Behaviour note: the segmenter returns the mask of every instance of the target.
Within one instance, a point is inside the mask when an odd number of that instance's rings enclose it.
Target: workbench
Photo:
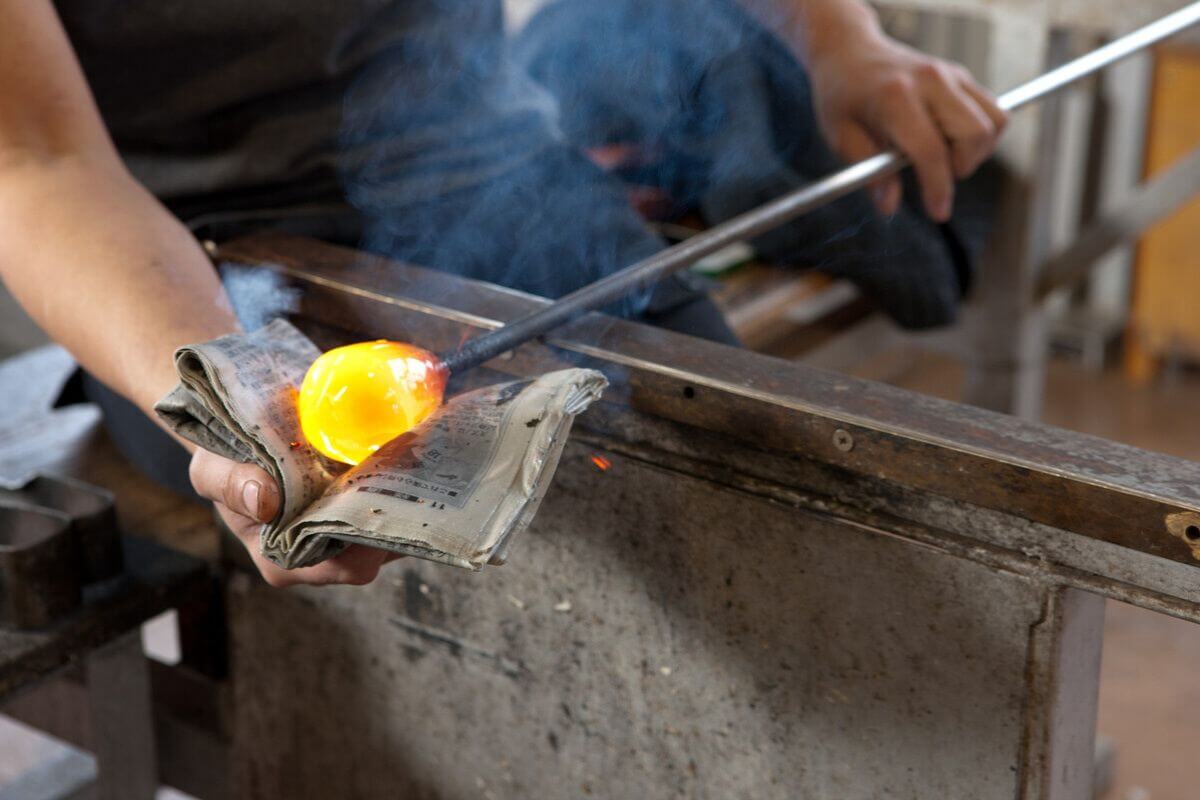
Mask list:
[[[163,779],[203,798],[748,797],[1090,799],[1104,598],[1113,598],[1192,621],[1199,620],[1200,465],[631,323],[591,315],[459,379],[460,386],[580,364],[602,369],[613,383],[602,401],[579,418],[539,515],[511,551],[509,564],[473,574],[409,558],[390,565],[371,586],[275,590],[247,571],[232,570],[224,594],[230,653],[227,672],[190,673],[187,693],[155,690]],[[307,240],[265,236],[226,243],[217,259],[271,269],[303,292],[295,322],[323,346],[382,336],[443,350],[546,302],[524,294]]]
[[[0,363],[0,393],[7,401],[0,427],[0,484],[20,483],[33,474],[66,475],[102,486],[114,494],[125,563],[119,574],[84,587],[80,607],[32,630],[0,628],[0,711],[33,723],[89,750],[96,759],[70,758],[36,767],[14,785],[0,787],[0,799],[75,797],[74,791],[93,791],[98,800],[150,797],[159,784],[160,758],[170,753],[158,750],[152,695],[158,669],[143,656],[141,625],[167,610],[182,610],[203,642],[185,641],[188,657],[210,666],[215,657],[223,661],[220,645],[219,595],[211,571],[202,556],[213,553],[216,533],[209,510],[186,503],[129,467],[103,429],[98,410],[86,403],[55,407],[77,367],[61,348],[49,345]]]

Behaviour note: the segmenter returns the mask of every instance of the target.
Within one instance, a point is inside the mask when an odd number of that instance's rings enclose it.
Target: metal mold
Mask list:
[[[43,627],[77,608],[81,601],[81,585],[78,578],[75,543],[71,534],[71,520],[67,515],[47,509],[9,503],[0,505],[0,624],[19,629]]]
[[[78,480],[42,474],[19,489],[0,489],[0,624],[17,629],[39,628],[54,622],[79,607],[84,585],[116,577],[123,572],[123,554],[112,494]]]
[[[119,531],[112,494],[101,488],[76,480],[59,476],[42,475],[35,478],[18,490],[0,490],[0,502],[10,502],[58,512],[69,518],[75,546],[78,576],[84,584],[114,577],[122,572],[123,560]]]

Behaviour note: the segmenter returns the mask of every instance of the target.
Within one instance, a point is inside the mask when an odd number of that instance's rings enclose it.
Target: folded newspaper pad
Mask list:
[[[174,432],[203,448],[230,459],[257,464],[275,478],[281,490],[281,512],[260,534],[261,553],[283,568],[309,567],[334,555],[352,542],[475,570],[487,563],[503,563],[512,537],[529,525],[551,480],[574,417],[598,398],[608,383],[601,372],[570,368],[531,379],[495,385],[454,396],[415,429],[393,440],[354,468],[329,460],[308,445],[301,432],[296,401],[301,380],[321,351],[291,324],[280,319],[252,333],[233,335],[179,349],[174,356],[180,382],[154,409]]]

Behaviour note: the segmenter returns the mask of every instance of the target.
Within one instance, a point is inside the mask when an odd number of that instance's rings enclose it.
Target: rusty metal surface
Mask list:
[[[71,534],[71,520],[64,515],[48,510],[13,504],[0,504],[0,627],[12,629],[25,630],[43,627],[75,610],[81,602],[81,587],[76,567],[77,554]]]
[[[465,385],[581,361],[604,370],[614,382],[604,401],[580,417],[540,512],[505,568],[469,575],[410,560],[389,565],[373,585],[277,592],[247,574],[231,579],[232,795],[250,797],[659,797],[951,797],[1080,800],[1088,796],[1103,593],[1195,619],[1200,599],[1186,538],[1200,480],[1198,466],[625,322],[592,315],[555,336],[458,378]],[[226,245],[224,255],[245,263],[268,261],[304,289],[298,321],[322,346],[382,335],[443,350],[536,306],[536,298],[303,240],[262,238]]]
[[[126,542],[127,573],[115,579],[95,585],[85,593],[83,605],[74,613],[51,625],[34,631],[0,630],[0,699],[79,659],[85,654],[205,589],[207,570],[203,562],[143,540],[130,538]]]
[[[1086,591],[1200,623],[1200,589],[1193,566],[1169,561],[1025,520],[1008,513],[985,509],[846,471],[834,465],[769,453],[720,436],[716,443],[688,427],[626,413],[618,409],[594,409],[588,427],[577,428],[574,437],[584,443],[783,504],[795,509],[835,516],[845,524],[921,548],[944,553],[1013,574]]]
[[[540,512],[504,567],[474,575],[411,559],[394,563],[371,585],[278,592],[247,576],[231,582],[234,796],[252,798],[555,798],[559,797],[822,798],[857,800],[892,797],[1052,800],[1064,796],[1041,791],[1061,746],[1056,720],[1080,703],[1056,707],[1057,641],[1061,630],[1053,586],[814,513],[572,438]],[[600,452],[612,465],[601,473],[590,458]],[[1081,680],[1070,685],[1084,693],[1095,689]]]
[[[569,361],[581,361],[605,371],[614,383],[604,402],[717,433],[785,455],[827,463],[856,474],[1003,513],[1054,529],[1181,564],[1195,564],[1186,527],[1172,524],[1179,514],[1200,513],[1200,465],[1103,440],[816,370],[620,320],[591,315],[559,331],[546,345],[531,344],[486,366],[499,373],[524,374]],[[334,336],[397,338],[437,350],[451,347],[479,330],[494,328],[546,301],[523,294],[302,239],[265,235],[223,245],[219,257],[248,264],[268,262],[305,289],[301,318],[342,331]],[[598,413],[580,420],[584,429]]]
[[[0,625],[24,630],[46,626],[78,608],[85,584],[117,577],[122,570],[124,560],[112,493],[86,483],[61,476],[40,475],[18,489],[0,488]]]
[[[77,557],[76,570],[81,582],[86,583],[110,578],[119,574],[123,566],[118,525],[112,493],[93,485],[61,475],[40,475],[19,489],[0,489],[0,504],[9,503],[48,510],[64,515],[69,519]]]

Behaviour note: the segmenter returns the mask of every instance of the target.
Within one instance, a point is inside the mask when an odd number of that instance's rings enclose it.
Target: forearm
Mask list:
[[[181,344],[217,337],[238,328],[213,267],[190,233],[123,169],[116,159],[67,156],[45,159],[0,158],[0,277],[21,304],[52,338],[66,347],[84,367],[148,413],[154,402],[176,382],[172,353]]]
[[[172,353],[182,344],[211,339],[238,330],[237,322],[211,263],[188,231],[127,173],[108,135],[51,0],[0,0],[0,278],[28,311],[54,339],[65,345],[85,368],[152,416],[152,405],[177,382]],[[213,500],[219,514],[255,556],[258,552],[258,530],[275,515],[281,495],[273,478],[255,464],[241,464],[198,449],[192,458],[190,476],[199,495]],[[257,561],[269,583],[362,583],[373,579],[389,554],[359,547],[315,567],[286,573],[259,556]]]
[[[83,366],[146,411],[176,382],[171,353],[180,344],[212,338],[237,328],[211,264],[187,230],[128,174],[111,142],[50,0],[0,0],[0,279],[49,335],[68,348]]]

